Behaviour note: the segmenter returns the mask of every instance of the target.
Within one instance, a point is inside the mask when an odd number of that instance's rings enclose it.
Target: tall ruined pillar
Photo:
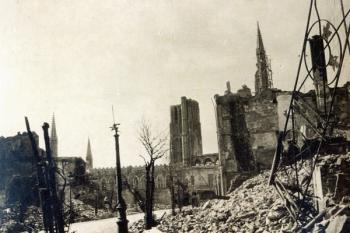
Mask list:
[[[192,100],[182,96],[180,105],[171,106],[171,112],[170,135],[170,153],[171,163],[179,163],[181,162],[183,166],[192,166],[193,157],[202,155],[202,141],[200,120],[199,113],[199,107],[198,102]]]

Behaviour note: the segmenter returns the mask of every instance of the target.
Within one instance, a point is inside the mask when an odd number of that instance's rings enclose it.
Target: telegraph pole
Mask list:
[[[119,215],[117,221],[118,229],[118,233],[128,233],[128,221],[126,217],[126,204],[122,196],[122,178],[120,162],[119,142],[119,138],[118,127],[121,124],[117,124],[114,122],[112,127],[111,127],[113,132],[114,130],[116,156],[116,178],[117,198],[117,205],[116,209],[118,210]],[[113,119],[114,117],[114,112],[113,114]],[[112,106],[112,110],[113,112],[113,108]]]

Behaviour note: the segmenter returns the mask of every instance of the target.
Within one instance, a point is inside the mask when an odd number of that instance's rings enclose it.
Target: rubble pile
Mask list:
[[[266,171],[253,178],[246,181],[238,188],[229,195],[229,200],[209,200],[201,208],[187,209],[175,216],[168,215],[162,220],[158,229],[164,232],[252,232],[257,233],[290,232],[294,232],[296,227],[285,208],[272,187],[267,185],[267,181],[270,173]]]
[[[41,217],[42,215],[39,207],[33,206],[29,206],[23,215],[24,216],[19,216],[19,212],[18,207],[9,208],[3,209],[1,213],[0,214],[0,232],[31,232],[37,230],[42,229],[42,224]]]
[[[229,194],[229,200],[210,200],[203,204],[200,208],[186,209],[174,216],[166,215],[157,228],[163,232],[236,232],[267,233],[281,232],[285,233],[292,232],[299,232],[302,230],[295,224],[272,186],[267,186],[267,182],[270,172],[266,171],[246,181],[234,191]],[[325,155],[320,157],[317,166],[321,166],[322,176],[322,181],[324,193],[324,205],[320,212],[320,216],[308,224],[309,226],[305,232],[330,233],[337,233],[350,232],[350,198],[349,194],[350,188],[350,153],[340,155]],[[302,176],[305,171],[305,167],[301,167],[300,172]],[[311,166],[311,162],[306,162],[303,166]]]
[[[139,220],[133,223],[130,227],[129,231],[133,233],[140,233],[144,232],[144,220],[142,219],[140,220]]]
[[[115,217],[117,215],[104,209],[98,209],[97,214],[95,212],[95,208],[89,205],[88,205],[81,201],[77,199],[72,199],[72,218],[73,222],[81,222],[95,220],[109,218]]]

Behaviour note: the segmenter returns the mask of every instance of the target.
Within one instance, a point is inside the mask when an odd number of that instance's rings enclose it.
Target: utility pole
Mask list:
[[[117,221],[118,229],[118,233],[128,233],[128,221],[126,217],[126,204],[122,196],[122,178],[120,160],[119,142],[119,138],[118,127],[121,124],[117,124],[114,122],[112,127],[111,127],[113,132],[114,130],[116,156],[116,178],[117,198],[117,206],[116,208],[119,214]],[[114,120],[114,115],[113,108],[112,106],[113,118]]]

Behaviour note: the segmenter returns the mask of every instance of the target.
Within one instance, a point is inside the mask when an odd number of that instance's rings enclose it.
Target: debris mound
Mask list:
[[[295,232],[296,225],[289,216],[282,202],[278,197],[273,187],[267,185],[269,174],[270,172],[266,171],[246,181],[239,187],[228,195],[229,200],[220,200],[216,199],[207,201],[202,207],[191,209],[186,209],[175,216],[168,215],[164,217],[158,229],[164,232],[223,232],[239,232],[270,233],[279,232],[290,233]]]

